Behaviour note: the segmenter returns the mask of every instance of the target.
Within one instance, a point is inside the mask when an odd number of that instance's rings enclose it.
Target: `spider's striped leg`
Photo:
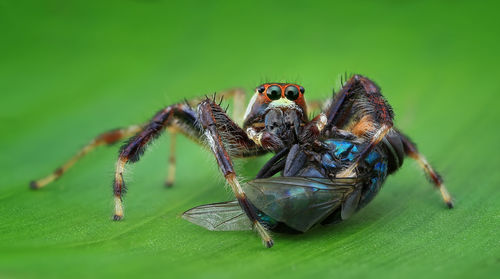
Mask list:
[[[453,201],[451,196],[445,186],[442,177],[434,169],[428,162],[424,156],[419,152],[416,146],[407,136],[402,133],[398,131],[401,137],[401,140],[403,144],[406,155],[412,158],[417,161],[417,162],[424,171],[431,181],[440,192],[443,200],[450,209],[454,207]]]
[[[255,150],[256,153],[263,153],[264,149],[254,143],[240,127],[230,120],[221,108],[211,100],[207,99],[198,106],[199,121],[202,126],[209,145],[212,151],[215,156],[220,169],[226,180],[231,187],[241,207],[246,214],[264,242],[265,246],[269,248],[273,246],[273,240],[267,231],[258,220],[256,213],[250,204],[237,178],[232,162],[231,155],[239,153],[244,150]]]
[[[393,112],[390,106],[381,95],[380,90],[373,82],[363,76],[355,75],[347,81],[341,90],[334,98],[332,103],[327,110],[328,123],[325,131],[333,133],[338,129],[344,129],[360,137],[370,138],[369,144],[361,151],[353,164],[339,174],[339,176],[349,177],[354,175],[357,164],[363,160],[376,145],[385,138],[393,151],[393,158],[401,157],[394,166],[394,170],[398,168],[402,162],[403,155],[401,149],[404,149],[405,155],[411,157],[417,161],[440,191],[443,199],[449,208],[453,207],[452,199],[445,186],[441,177],[418,151],[415,145],[404,135],[392,127]]]
[[[382,95],[378,86],[373,82],[367,78],[359,75],[355,75],[346,82],[342,88],[333,98],[331,103],[325,112],[328,120],[325,130],[338,129],[343,129],[351,132],[358,136],[365,136],[372,134],[383,125],[393,127],[393,112],[391,107]]]
[[[326,111],[326,115],[328,119],[325,129],[327,133],[336,131],[334,129],[343,129],[359,137],[367,139],[367,145],[362,149],[353,163],[339,174],[338,177],[351,177],[355,175],[355,170],[359,164],[384,138],[391,130],[393,126],[393,114],[392,109],[382,95],[377,85],[367,78],[357,75],[353,75],[345,84],[336,96],[329,107]]]
[[[189,137],[198,142],[199,142],[199,137],[193,138],[190,131],[191,128],[184,125],[176,125],[176,121],[172,121],[174,122],[169,126],[170,140],[170,149],[168,159],[167,170],[167,174],[165,184],[166,187],[172,187],[175,181],[176,165],[176,134],[181,133]],[[243,112],[244,111],[245,93],[242,89],[238,88],[234,88],[232,89],[226,90],[219,93],[216,95],[222,99],[232,99],[233,101],[232,111],[233,119],[238,123],[242,122]],[[205,99],[198,98],[200,99],[192,99],[186,102],[187,105],[192,106],[196,106]]]
[[[120,220],[123,216],[122,198],[125,192],[125,185],[123,175],[125,169],[125,165],[130,162],[132,163],[137,162],[145,151],[148,143],[157,138],[167,127],[174,129],[199,142],[202,135],[201,131],[196,124],[196,113],[192,110],[188,104],[176,104],[165,108],[157,113],[148,124],[144,125],[144,127],[121,148],[118,160],[116,164],[115,176],[113,185],[114,193],[115,207],[114,220]]]
[[[173,129],[169,131],[170,137],[170,147],[168,159],[167,170],[167,175],[165,183],[166,188],[167,187],[172,187],[174,183],[175,179],[176,169],[176,138],[177,130]]]
[[[227,100],[232,99],[233,103],[231,108],[233,121],[238,124],[243,121],[243,114],[245,110],[245,93],[243,89],[239,88],[230,88],[232,89],[225,90],[217,93],[216,96],[218,99],[219,97],[222,103],[222,100]],[[186,101],[190,106],[195,107],[199,105],[203,101],[206,99],[206,95],[205,97],[191,99]]]
[[[198,124],[200,121],[197,113],[187,104],[182,103],[166,107],[155,115],[149,123],[145,125],[143,129],[133,137],[121,148],[116,167],[113,187],[114,191],[115,208],[113,220],[118,220],[122,219],[124,215],[122,203],[122,199],[125,192],[125,184],[123,176],[126,164],[137,162],[145,151],[150,142],[160,136],[165,129],[173,130],[177,133],[181,133],[198,143],[205,144],[205,140],[203,131]],[[232,155],[238,157],[245,157],[259,155],[264,153],[262,149],[251,142],[246,141],[235,131],[224,130],[227,137],[225,141],[233,146]],[[229,127],[238,126],[229,119],[222,124],[229,129]]]
[[[110,145],[115,143],[121,140],[132,136],[141,130],[142,125],[133,125],[126,128],[120,129],[116,129],[103,133],[95,138],[89,143],[85,146],[75,155],[49,175],[40,179],[31,182],[29,186],[33,189],[39,189],[43,187],[52,182],[60,177],[79,160],[84,156],[95,149],[97,147],[103,145]]]

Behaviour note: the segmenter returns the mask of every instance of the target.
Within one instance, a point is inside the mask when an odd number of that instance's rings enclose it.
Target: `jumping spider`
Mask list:
[[[454,206],[440,176],[419,152],[409,138],[393,126],[393,111],[374,83],[366,77],[355,75],[346,81],[340,91],[325,103],[323,111],[312,119],[308,119],[304,88],[296,84],[282,83],[266,83],[257,88],[247,107],[242,129],[234,122],[214,99],[208,98],[171,105],[161,110],[147,123],[109,131],[98,136],[66,163],[46,177],[30,183],[33,189],[39,189],[58,178],[64,173],[79,159],[97,146],[115,143],[125,138],[131,137],[120,149],[113,185],[115,206],[113,220],[121,220],[124,216],[122,200],[125,189],[123,174],[126,164],[137,162],[149,143],[167,129],[171,132],[172,136],[167,185],[173,184],[175,172],[175,133],[181,133],[197,142],[210,148],[225,179],[233,191],[237,201],[198,206],[184,213],[185,219],[212,230],[238,230],[255,228],[267,247],[273,247],[273,240],[267,231],[290,232],[305,232],[318,223],[325,224],[338,222],[346,219],[369,202],[376,195],[387,176],[399,169],[405,157],[409,156],[417,161],[441,193],[443,199],[450,209]],[[254,180],[240,184],[231,159],[263,155],[269,152],[276,154],[261,169]],[[226,97],[234,97],[236,115],[244,100],[244,93],[238,89],[222,93]]]

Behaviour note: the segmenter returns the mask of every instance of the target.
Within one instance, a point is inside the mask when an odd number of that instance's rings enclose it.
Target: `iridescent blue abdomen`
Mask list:
[[[293,231],[305,232],[317,223],[325,224],[336,223],[347,219],[355,212],[370,202],[379,191],[388,174],[388,160],[382,146],[375,147],[358,165],[355,177],[337,177],[337,174],[355,162],[365,146],[361,143],[342,139],[328,139],[323,141],[322,150],[309,154],[297,145],[292,147],[286,158],[286,163],[281,178],[270,178],[253,180],[245,185],[245,191],[257,214],[257,218],[271,230],[288,232]]]
[[[387,176],[388,165],[387,158],[380,148],[375,148],[358,167],[358,177],[366,177],[366,181],[363,186],[361,197],[358,209],[364,206],[373,199],[380,189]],[[343,140],[329,139],[324,141],[329,150],[322,155],[321,162],[326,174],[332,177],[343,168],[353,163],[362,148],[361,145],[349,141]]]

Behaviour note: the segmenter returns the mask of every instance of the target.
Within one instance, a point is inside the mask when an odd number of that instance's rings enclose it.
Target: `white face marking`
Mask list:
[[[291,101],[286,98],[280,98],[280,99],[273,101],[270,103],[268,108],[295,108],[299,107],[294,103],[296,102]]]
[[[246,120],[249,115],[254,104],[257,98],[259,93],[257,91],[252,97],[246,109],[244,116],[244,120]]]

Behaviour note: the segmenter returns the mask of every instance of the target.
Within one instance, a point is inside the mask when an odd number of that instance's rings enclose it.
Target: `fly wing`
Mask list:
[[[361,187],[357,187],[352,193],[347,196],[345,200],[342,204],[341,212],[341,216],[342,220],[345,220],[351,217],[358,208],[359,203],[361,195]]]
[[[300,231],[305,232],[325,218],[341,205],[352,193],[358,192],[362,185],[362,179],[356,178],[344,178],[332,179],[318,178],[296,177],[272,177],[270,178],[253,180],[242,185],[246,193],[248,198],[253,205],[267,215],[277,220],[286,224],[290,227]],[[348,208],[352,208],[355,204],[350,204]],[[354,203],[360,200],[354,198]]]
[[[237,201],[230,201],[228,202],[214,203],[195,207],[183,213],[182,217],[190,222],[208,229],[212,231],[234,231],[251,230],[252,226],[251,223]]]

